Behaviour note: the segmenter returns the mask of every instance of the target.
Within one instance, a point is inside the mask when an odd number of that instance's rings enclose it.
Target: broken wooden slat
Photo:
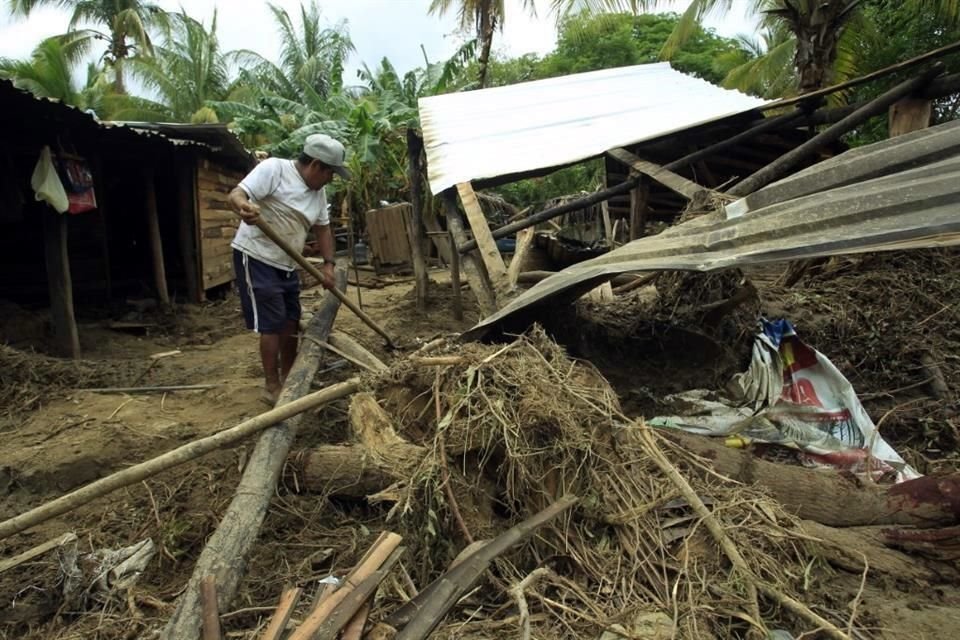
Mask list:
[[[507,271],[490,230],[488,223],[470,182],[457,184],[457,190],[469,224],[476,240],[481,258],[485,266],[492,285],[496,291],[504,291],[509,288]]]
[[[293,587],[285,590],[282,595],[268,626],[259,640],[281,640],[282,636],[300,598],[303,592],[301,588]]]
[[[8,559],[0,561],[0,573],[7,571],[41,556],[50,551],[63,545],[77,540],[77,535],[71,532],[50,540]]]
[[[349,335],[339,332],[332,332],[324,344],[330,351],[367,370],[375,373],[385,371],[388,367],[378,358]]]
[[[366,623],[372,606],[369,599],[361,607],[354,616],[343,629],[341,636],[341,640],[361,640]]]
[[[700,185],[669,170],[664,167],[642,159],[625,149],[618,148],[607,151],[609,156],[630,167],[634,170],[646,176],[688,199],[692,199],[697,193],[707,189]]]
[[[487,280],[486,271],[475,259],[473,254],[461,252],[460,271],[465,277],[475,295],[483,317],[493,315],[498,309],[496,297],[492,288]],[[467,241],[463,220],[458,210],[453,190],[446,190],[441,195],[442,204],[445,212],[450,232],[455,242],[451,252],[456,251],[455,247],[463,244]]]
[[[386,623],[395,628],[404,627],[393,640],[422,640],[432,632],[454,604],[465,594],[487,569],[494,559],[530,536],[543,526],[576,504],[578,499],[572,496],[562,498],[528,519],[516,525],[482,546],[438,579],[386,619]]]
[[[508,269],[508,281],[511,289],[516,287],[519,275],[530,248],[532,246],[535,232],[534,228],[529,228],[517,232],[516,239],[516,247]],[[610,221],[607,215],[606,222]]]
[[[221,640],[221,634],[219,614],[217,599],[216,577],[213,575],[209,575],[202,578],[200,591],[202,611],[202,636],[203,640]]]
[[[361,582],[372,575],[394,554],[402,540],[401,536],[391,532],[383,532],[365,554],[336,591],[324,598],[296,630],[289,636],[288,640],[312,640],[320,626]]]

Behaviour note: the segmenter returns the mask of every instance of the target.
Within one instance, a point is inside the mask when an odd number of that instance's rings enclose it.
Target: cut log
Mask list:
[[[956,569],[948,565],[926,564],[917,559],[897,550],[886,548],[882,527],[834,528],[804,519],[800,524],[801,533],[816,539],[815,553],[835,566],[853,572],[860,573],[867,565],[872,573],[878,573],[890,576],[896,579],[924,583],[938,583],[945,579],[954,580],[958,575]]]
[[[482,263],[477,261],[472,253],[462,253],[460,268],[477,300],[482,317],[493,315],[498,309],[496,296],[488,280],[487,275]],[[446,190],[440,196],[447,219],[449,229],[457,246],[467,243],[467,238],[463,220],[457,208],[455,190]],[[451,247],[451,252],[456,250],[455,247]]]
[[[960,522],[960,473],[939,476],[929,476],[889,486],[863,484],[850,475],[831,470],[813,470],[803,467],[769,462],[758,458],[749,451],[729,448],[716,440],[662,429],[661,434],[684,449],[709,461],[715,471],[732,479],[764,488],[790,512],[801,518],[836,527],[888,524],[931,526]]]
[[[199,581],[206,575],[217,576],[219,609],[226,611],[234,597],[245,569],[248,556],[255,543],[292,442],[300,426],[303,416],[297,416],[269,429],[263,433],[250,457],[234,497],[215,532],[207,541],[188,584],[171,619],[160,636],[166,640],[189,640],[198,637],[202,612],[199,595]],[[310,339],[301,341],[301,347],[277,402],[281,406],[299,398],[308,390],[318,367],[323,349],[318,343],[327,340],[340,305],[340,297],[332,295],[326,297],[321,307],[308,326],[306,334]],[[343,290],[346,280],[346,270],[338,269],[336,273],[337,286]]]
[[[376,467],[394,470],[395,475],[400,478],[409,479],[428,452],[425,447],[412,444],[397,434],[390,417],[379,405],[374,394],[364,392],[354,396],[349,407],[349,418],[354,435],[361,444],[370,460]]]
[[[356,499],[364,499],[368,496],[379,493],[401,479],[392,469],[375,464],[366,457],[366,450],[360,445],[322,445],[311,449],[292,452],[284,469],[284,485],[299,492],[308,492],[328,496]]]

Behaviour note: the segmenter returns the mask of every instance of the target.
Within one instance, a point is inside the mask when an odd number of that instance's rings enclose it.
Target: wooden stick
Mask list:
[[[341,640],[361,640],[364,629],[372,607],[370,599],[361,606],[361,607],[354,616],[343,629],[341,636]]]
[[[530,536],[543,526],[576,504],[578,499],[572,495],[560,499],[532,517],[516,525],[489,542],[478,546],[477,550],[435,581],[414,598],[392,614],[385,622],[395,628],[404,627],[393,640],[419,640],[428,637],[453,606],[480,577],[494,559]]]
[[[293,259],[297,264],[320,282],[324,283],[325,279],[321,272],[302,255],[280,236],[276,232],[265,220],[259,218],[256,223],[257,227],[279,247]],[[396,344],[387,332],[356,304],[351,300],[336,286],[327,290],[334,296],[368,326],[386,340],[387,345],[393,348]]]
[[[264,633],[261,635],[260,640],[281,640],[282,636],[300,598],[303,592],[301,588],[293,587],[285,590],[282,595],[275,611]]]
[[[463,309],[461,287],[461,270],[460,257],[452,231],[448,235],[450,251],[450,263],[451,283],[453,295],[453,299],[452,310],[454,319],[458,321],[463,320]]]
[[[210,384],[182,385],[131,387],[86,388],[77,389],[74,391],[84,391],[96,393],[153,393],[202,390],[216,388],[225,385],[217,383]]]
[[[221,634],[217,598],[216,577],[212,575],[208,575],[203,578],[201,582],[201,599],[203,615],[202,618],[202,636],[203,640],[221,640]]]
[[[352,394],[358,389],[359,379],[353,378],[302,397],[213,435],[192,442],[154,458],[107,476],[38,507],[0,523],[0,539],[16,534],[40,523],[73,510],[101,496],[151,477],[175,466],[183,464],[215,450],[231,445],[265,429],[308,410]]]
[[[313,640],[314,634],[324,622],[333,612],[362,581],[374,574],[399,547],[402,537],[392,532],[383,532],[356,566],[344,580],[343,584],[328,597],[324,598],[296,630],[289,636],[288,640]]]
[[[7,571],[44,554],[51,550],[77,540],[77,535],[71,532],[50,540],[8,559],[0,561],[0,573]]]
[[[453,366],[463,363],[466,359],[462,356],[428,356],[424,357],[411,357],[409,361],[420,366]]]
[[[897,85],[814,137],[765,166],[728,191],[729,195],[743,197],[783,177],[812,156],[821,148],[834,142],[844,135],[870,118],[885,112],[894,103],[924,86],[943,71],[944,65],[938,62],[921,74]]]
[[[660,276],[661,272],[657,272],[636,277],[633,281],[617,287],[612,290],[615,295],[620,295],[642,287],[653,282],[655,280]]]

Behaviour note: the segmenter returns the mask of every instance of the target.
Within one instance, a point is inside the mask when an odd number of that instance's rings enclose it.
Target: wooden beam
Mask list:
[[[637,187],[631,192],[630,221],[629,237],[631,241],[635,240],[645,235],[645,231],[650,193],[650,185],[649,180],[641,179]]]
[[[62,355],[73,358],[80,358],[80,349],[77,325],[74,314],[73,293],[67,246],[67,221],[66,214],[60,214],[47,205],[37,205],[43,209],[41,213],[44,237],[44,250],[49,294],[53,324],[56,349]]]
[[[413,128],[407,130],[408,174],[410,186],[410,199],[412,207],[412,214],[408,230],[416,287],[417,309],[423,312],[426,308],[426,303],[428,282],[427,271],[423,253],[423,240],[424,236],[422,220],[423,198],[423,184],[421,168],[421,157],[423,149],[423,141]]]
[[[515,288],[524,262],[534,239],[535,230],[531,228],[527,228],[518,232],[516,238],[516,247],[508,269],[508,278],[511,288]],[[609,227],[609,216],[605,216],[606,223]]]
[[[458,321],[463,320],[463,309],[462,304],[460,254],[455,249],[456,243],[452,232],[448,232],[448,239],[450,251],[449,254],[451,258],[449,265],[451,274],[451,282],[453,297],[452,310],[454,319]]]
[[[607,151],[608,155],[637,171],[690,200],[698,193],[708,189],[677,174],[657,164],[643,160],[625,149],[619,148]]]
[[[160,305],[169,306],[170,300],[165,271],[162,241],[160,232],[154,172],[152,166],[146,166],[142,172],[145,188],[145,201],[147,214],[148,230],[152,259],[155,285]]]
[[[888,112],[889,124],[889,137],[891,138],[914,131],[928,128],[931,122],[932,110],[932,101],[927,99],[907,97],[891,105]]]
[[[457,184],[457,190],[470,227],[476,240],[481,258],[485,266],[492,286],[498,292],[509,290],[507,270],[493,237],[486,219],[472,186],[469,182]]]
[[[944,67],[942,63],[936,63],[921,74],[896,86],[852,113],[837,123],[753,174],[728,191],[729,195],[743,197],[787,175],[799,165],[813,156],[823,147],[836,141],[841,137],[870,118],[886,111],[890,105],[922,88],[943,71]]]
[[[473,254],[464,253],[459,266],[476,298],[480,307],[481,316],[485,317],[494,314],[498,309],[496,297],[492,288],[486,278],[486,273],[483,269],[482,264],[476,261]],[[441,193],[441,199],[450,232],[455,244],[451,252],[455,252],[455,247],[467,243],[467,238],[463,221],[457,206],[457,198],[455,193],[451,188]]]

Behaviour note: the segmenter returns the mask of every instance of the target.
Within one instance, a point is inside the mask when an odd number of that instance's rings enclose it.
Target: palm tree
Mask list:
[[[39,42],[28,60],[0,59],[0,77],[10,79],[17,86],[29,91],[38,96],[55,99],[83,110],[93,110],[101,116],[105,116],[105,99],[111,88],[101,69],[92,63],[88,65],[86,82],[83,87],[78,87],[73,80],[73,72],[77,59],[77,49],[56,36]]]
[[[103,62],[114,71],[114,88],[117,93],[125,93],[124,63],[137,54],[148,55],[152,54],[152,43],[148,31],[152,27],[165,25],[166,14],[158,5],[140,0],[9,0],[12,15],[28,16],[33,9],[42,6],[55,6],[72,11],[67,35],[72,45],[79,46],[84,54],[97,40],[106,43],[107,48],[102,57]],[[82,24],[90,23],[105,26],[105,31],[92,28],[77,28]]]
[[[332,27],[321,27],[321,12],[316,0],[312,0],[308,6],[300,5],[300,24],[298,28],[289,14],[281,7],[269,4],[281,38],[281,59],[278,65],[249,50],[231,51],[230,58],[248,71],[246,75],[272,92],[291,100],[303,99],[307,89],[326,99],[343,88],[342,76],[345,61],[354,48],[343,21]]]
[[[498,29],[502,30],[505,15],[504,0],[432,0],[427,13],[443,15],[457,5],[457,11],[462,28],[475,30],[481,46],[479,60],[478,79],[479,87],[483,88],[486,84],[487,69],[491,51],[494,32]],[[535,7],[534,0],[523,0],[523,5],[526,10],[535,15]]]
[[[116,110],[119,118],[126,119],[179,122],[218,122],[217,113],[208,106],[208,102],[223,99],[228,91],[229,83],[226,59],[220,48],[216,33],[218,16],[215,10],[209,29],[185,13],[171,14],[163,44],[155,47],[155,56],[131,60],[131,70],[147,89],[151,90],[160,98],[157,102],[132,97]]]
[[[844,34],[851,29],[867,28],[861,20],[865,0],[752,0],[751,7],[753,12],[764,16],[763,25],[775,33],[785,28],[793,35],[794,66],[797,80],[796,90],[805,92],[821,88],[832,81],[838,59],[848,68],[852,68],[855,51],[843,51]],[[731,10],[733,0],[693,0],[682,15],[680,22],[665,45],[661,56],[668,59],[676,52],[707,13]],[[562,14],[584,7],[594,12],[613,11],[651,11],[657,8],[658,0],[552,0],[553,9]],[[903,6],[909,5],[916,10],[933,10],[947,26],[956,24],[960,18],[960,3],[955,0],[904,0]]]

